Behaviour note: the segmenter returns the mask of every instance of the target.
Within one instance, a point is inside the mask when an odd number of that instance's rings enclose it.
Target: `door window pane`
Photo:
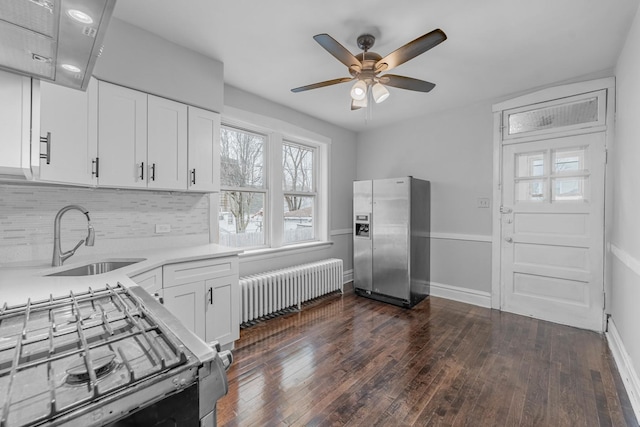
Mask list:
[[[538,152],[536,153],[525,153],[516,155],[516,177],[539,177],[544,175],[544,152]]]
[[[510,114],[508,116],[508,133],[510,135],[568,126],[586,123],[597,122],[598,118],[598,101],[596,96],[592,98],[585,99],[574,102]]]
[[[228,127],[221,127],[221,185],[226,187],[249,188],[264,188],[263,170],[264,162],[264,148],[266,140],[266,136]]]
[[[520,180],[516,181],[515,186],[515,198],[516,202],[536,202],[545,200],[544,180],[540,179],[534,180]]]
[[[315,197],[309,196],[287,195],[284,199],[284,242],[288,243],[306,241],[314,239],[314,211]]]
[[[261,246],[265,245],[264,215],[265,197],[265,193],[238,191],[221,191],[220,197],[218,217],[219,227],[219,242],[221,245],[234,247],[248,247]]]
[[[554,174],[573,173],[577,173],[584,172],[587,168],[585,164],[586,150],[583,146],[579,148],[575,148],[558,150],[553,150],[552,158]]]
[[[567,178],[556,178],[552,179],[552,201],[585,201],[585,194],[588,181],[588,177],[569,177]]]
[[[314,191],[313,184],[313,180],[314,150],[311,148],[285,142],[283,145],[283,191],[289,191],[310,192]]]

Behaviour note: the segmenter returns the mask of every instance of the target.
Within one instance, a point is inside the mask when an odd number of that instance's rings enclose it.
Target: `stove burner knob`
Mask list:
[[[214,348],[219,354],[221,351],[221,347],[218,341],[212,341],[207,344],[212,348]]]
[[[229,368],[233,362],[233,355],[231,351],[227,350],[224,351],[218,353],[222,361],[226,372]]]

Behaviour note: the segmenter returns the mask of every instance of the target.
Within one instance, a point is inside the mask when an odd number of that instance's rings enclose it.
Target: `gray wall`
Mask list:
[[[608,258],[611,264],[612,293],[611,318],[624,344],[636,373],[640,373],[640,311],[638,307],[640,300],[640,171],[638,165],[640,158],[640,122],[638,118],[640,114],[640,17],[637,13],[616,68],[617,118],[612,170],[613,174],[613,214],[611,219],[612,233]]]
[[[113,17],[110,23],[105,39],[103,52],[96,64],[93,75],[100,79],[217,112],[221,112],[223,108],[223,63],[160,38],[146,31]]]
[[[432,243],[431,275],[432,285],[476,291],[487,297],[491,287],[491,209],[477,208],[477,198],[492,198],[492,146],[493,142],[491,103],[486,102],[410,120],[382,129],[373,129],[359,134],[357,146],[357,179],[371,179],[410,175],[414,177],[431,181],[431,221]]]

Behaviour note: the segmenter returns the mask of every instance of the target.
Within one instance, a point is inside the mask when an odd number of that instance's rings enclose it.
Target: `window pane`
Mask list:
[[[222,191],[220,194],[220,199],[218,216],[219,220],[219,244],[234,247],[242,247],[261,246],[265,244],[264,221],[264,213],[265,197],[264,193],[233,191]]]
[[[597,98],[584,99],[579,101],[511,114],[508,117],[508,123],[509,135],[528,132],[592,122],[597,122],[598,118],[598,105]]]
[[[313,167],[314,163],[313,159],[314,151],[313,149],[294,144],[284,143],[283,146],[283,191],[290,191],[313,192]]]
[[[305,197],[289,195],[285,196],[284,205],[284,242],[288,243],[312,240],[314,239],[314,209],[315,197]]]
[[[537,153],[530,153],[518,154],[516,157],[516,177],[538,177],[544,175],[544,153],[539,152]]]
[[[544,180],[522,180],[516,181],[515,190],[515,200],[518,202],[541,201],[545,201],[544,186]]]
[[[585,164],[586,150],[583,146],[579,148],[565,149],[553,151],[553,160],[554,174],[571,173],[573,174],[582,172],[587,169]]]
[[[221,132],[221,185],[228,187],[262,188],[264,185],[263,175],[265,136],[227,127],[222,127]]]
[[[566,178],[557,178],[552,180],[553,184],[553,201],[585,201],[585,194],[586,186],[588,182],[588,178],[584,177],[570,177]]]

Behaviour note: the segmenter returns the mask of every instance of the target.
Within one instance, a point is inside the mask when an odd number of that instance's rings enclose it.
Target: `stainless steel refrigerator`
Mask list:
[[[430,292],[430,182],[410,177],[399,178],[358,181],[354,182],[353,210],[354,214],[353,249],[354,287],[357,294],[402,306],[411,307],[428,296]]]

